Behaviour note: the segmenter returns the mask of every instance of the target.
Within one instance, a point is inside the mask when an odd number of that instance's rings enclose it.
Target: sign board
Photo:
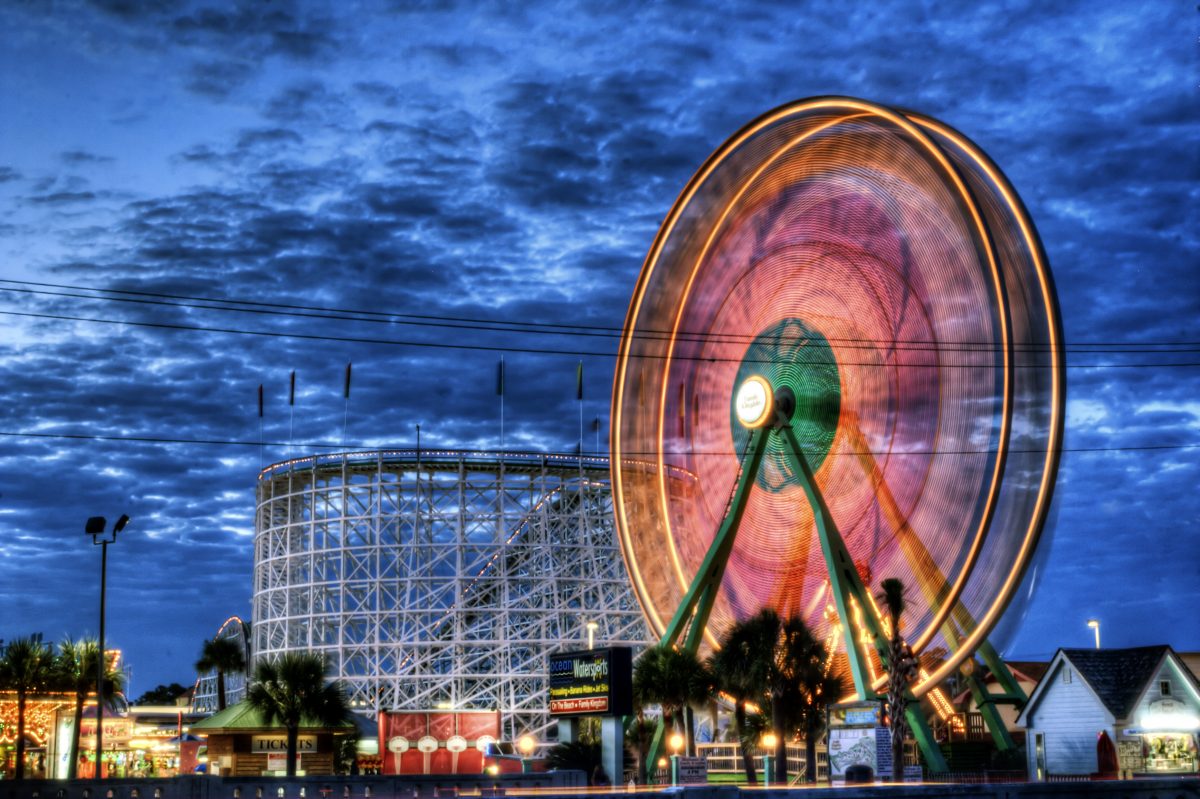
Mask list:
[[[282,753],[271,752],[267,754],[267,766],[266,770],[269,772],[286,772],[286,752]],[[299,768],[299,754],[298,756],[297,768]]]
[[[831,707],[829,711],[829,727],[868,727],[873,728],[882,725],[882,703],[878,700],[873,701],[843,703]]]
[[[1121,740],[1117,741],[1119,767],[1122,771],[1131,773],[1143,771],[1145,767],[1145,759],[1143,753],[1143,745],[1140,737],[1134,740]]]
[[[678,784],[707,784],[708,780],[707,773],[707,760],[702,757],[682,757],[678,757]]]
[[[251,739],[251,751],[255,753],[268,753],[281,752],[287,754],[287,735],[254,735]],[[297,746],[296,750],[298,754],[317,752],[317,735],[299,735],[297,739]]]
[[[107,748],[119,742],[126,742],[133,736],[133,721],[128,718],[116,718],[104,717],[103,722],[104,741]],[[82,739],[94,738],[96,734],[96,718],[83,718],[80,724],[80,734]]]
[[[878,774],[876,729],[863,727],[831,727],[828,732],[828,752],[831,782],[844,783],[846,770],[853,765],[869,766],[873,775]]]
[[[549,661],[550,711],[552,716],[622,716],[632,714],[632,650],[627,646],[552,654]]]

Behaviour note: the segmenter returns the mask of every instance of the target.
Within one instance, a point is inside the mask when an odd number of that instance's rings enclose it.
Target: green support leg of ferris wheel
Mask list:
[[[739,476],[725,512],[725,516],[701,565],[660,641],[659,646],[673,647],[686,632],[681,648],[692,653],[697,652],[711,613],[749,496],[766,450],[768,435],[766,429],[754,429],[751,434],[740,468]],[[665,734],[665,720],[660,719],[650,745],[645,764],[644,780],[648,783],[662,751]]]
[[[674,646],[686,629],[682,649],[693,652],[698,651],[752,487],[757,477],[770,435],[780,435],[812,508],[833,591],[837,611],[846,629],[846,648],[856,692],[864,699],[875,696],[867,676],[867,661],[855,638],[850,598],[857,604],[866,629],[885,664],[887,656],[887,640],[874,613],[865,587],[838,531],[789,423],[752,429],[737,481],[723,520],[703,561],[660,641],[660,646]],[[916,699],[906,710],[906,719],[930,770],[945,772],[948,767]],[[645,762],[645,781],[649,782],[662,749],[666,723],[660,719]]]
[[[863,626],[885,665],[888,657],[888,640],[875,614],[864,584],[829,511],[798,441],[790,425],[782,425],[779,430],[786,445],[784,449],[800,480],[812,508],[830,580],[830,586],[844,631],[846,650],[856,691],[862,700],[875,697],[868,678],[867,661],[855,638],[855,618],[849,606],[851,597],[857,605]],[[948,766],[917,700],[912,697],[904,715],[930,771],[947,772]]]

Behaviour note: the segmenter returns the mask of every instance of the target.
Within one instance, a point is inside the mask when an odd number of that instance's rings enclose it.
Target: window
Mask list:
[[[1160,695],[1164,697],[1168,697],[1172,695],[1171,690],[1171,682],[1168,680],[1161,680],[1159,684]]]
[[[1072,683],[1072,670],[1068,667],[1063,667],[1062,678],[1063,683]]]

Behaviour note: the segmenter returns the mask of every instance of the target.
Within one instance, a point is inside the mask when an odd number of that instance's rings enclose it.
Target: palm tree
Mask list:
[[[635,766],[635,774],[646,776],[647,772],[646,760],[651,741],[657,726],[655,722],[645,717],[645,707],[639,702],[635,702],[635,714],[625,728],[625,737],[627,741],[631,741],[636,761]]]
[[[287,777],[295,776],[298,734],[302,721],[319,726],[335,726],[347,720],[350,712],[344,695],[336,685],[326,680],[326,663],[323,656],[310,652],[287,652],[274,661],[260,661],[257,665],[252,683],[247,693],[247,702],[261,714],[264,724],[281,723],[287,730]]]
[[[691,705],[703,703],[710,694],[711,678],[704,664],[694,653],[669,647],[658,646],[649,648],[638,661],[634,671],[633,682],[634,701],[641,705],[658,704],[662,709],[664,722],[670,721],[672,727],[685,733],[688,741],[688,751],[691,751],[691,735],[684,721],[684,709]]]
[[[747,656],[750,661],[746,668],[760,688],[762,697],[768,709],[771,728],[775,738],[774,765],[775,769],[774,782],[783,783],[787,780],[786,748],[786,733],[792,724],[790,700],[795,698],[789,664],[793,645],[803,632],[807,636],[807,629],[797,617],[786,622],[773,609],[765,608],[757,614],[741,623],[741,633],[747,641]]]
[[[26,637],[13,640],[6,645],[0,658],[0,686],[17,693],[17,721],[15,779],[24,779],[25,755],[25,722],[26,702],[29,695],[46,690],[50,685],[53,675],[53,652],[39,641]]]
[[[800,655],[792,667],[792,690],[796,693],[789,703],[793,709],[795,726],[803,737],[805,744],[805,782],[815,783],[817,776],[816,749],[817,740],[824,730],[827,710],[845,694],[847,687],[842,677],[829,669],[828,651],[822,642],[810,636],[806,646],[796,654]]]
[[[885,609],[890,627],[887,663],[885,667],[888,673],[887,701],[892,753],[892,780],[898,782],[903,780],[903,743],[907,732],[906,709],[908,701],[907,686],[914,674],[916,666],[911,650],[904,642],[900,632],[901,617],[905,608],[905,588],[901,580],[893,577],[882,581],[877,599]]]
[[[247,664],[242,646],[232,639],[218,637],[204,641],[201,656],[195,663],[196,670],[202,674],[212,670],[216,670],[218,712],[226,708],[225,674],[244,670]]]
[[[774,643],[773,633],[769,626],[762,624],[758,616],[752,619],[737,623],[726,632],[720,648],[709,657],[707,664],[717,687],[731,698],[734,704],[734,731],[740,745],[747,784],[757,784],[753,752],[755,738],[747,723],[746,703],[761,702],[766,693],[767,673],[767,660],[761,653],[771,651]]]
[[[786,745],[789,737],[798,731],[805,734],[808,772],[815,781],[815,743],[822,727],[825,708],[841,696],[842,682],[825,674],[828,651],[811,632],[799,616],[782,619],[775,610],[768,608],[730,629],[739,654],[727,656],[733,660],[720,671],[723,678],[731,671],[742,674],[747,683],[746,688],[756,690],[769,709],[770,722],[775,741],[773,780],[781,785],[787,781]],[[743,757],[748,761],[753,741],[743,740]],[[735,724],[743,725],[746,720],[735,712]],[[749,777],[751,765],[744,762]]]
[[[54,681],[61,689],[74,694],[74,720],[68,766],[68,779],[77,778],[83,706],[87,698],[95,690],[99,650],[96,639],[74,640],[68,637],[58,644],[58,652],[54,668],[55,672]],[[112,667],[106,658],[102,698],[106,707],[114,709],[116,696],[124,689],[124,673]]]
[[[767,672],[767,688],[770,705],[772,729],[775,736],[774,779],[778,784],[786,784],[788,777],[787,768],[786,741],[799,725],[799,698],[798,681],[800,673],[811,658],[815,646],[820,646],[801,618],[795,615],[783,621],[773,611],[769,611],[778,627],[778,633]]]

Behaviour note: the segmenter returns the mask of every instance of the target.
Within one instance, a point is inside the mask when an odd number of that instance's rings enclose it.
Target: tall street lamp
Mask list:
[[[106,518],[102,516],[91,517],[87,520],[85,532],[92,537],[93,545],[101,545],[102,551],[100,588],[100,604],[96,690],[97,695],[96,762],[95,779],[102,780],[103,724],[103,686],[105,670],[105,612],[107,545],[115,542],[116,537],[126,526],[130,520],[128,515],[123,514],[115,523],[111,531],[111,538],[103,537],[106,525]],[[77,719],[75,723],[79,724],[81,720]]]
[[[1100,621],[1097,619],[1089,619],[1087,622],[1087,626],[1093,630],[1095,635],[1095,648],[1100,650]]]

